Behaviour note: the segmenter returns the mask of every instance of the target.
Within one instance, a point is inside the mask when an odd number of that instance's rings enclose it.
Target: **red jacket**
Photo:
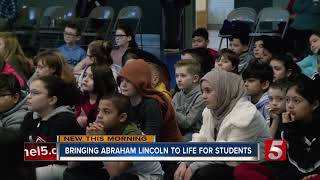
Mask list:
[[[216,60],[218,57],[219,56],[217,51],[211,48],[208,48],[209,51],[214,60]]]
[[[1,73],[6,74],[11,74],[15,76],[19,82],[19,83],[21,87],[22,90],[25,86],[25,81],[22,77],[22,76],[18,74],[18,72],[14,69],[13,69],[11,65],[7,63],[6,64],[5,62],[4,67]]]

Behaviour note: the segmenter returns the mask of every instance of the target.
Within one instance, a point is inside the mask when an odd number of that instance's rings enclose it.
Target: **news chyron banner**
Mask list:
[[[264,157],[261,157],[259,150],[261,145],[257,143],[243,143],[237,142],[233,143],[227,142],[223,143],[219,142],[211,143],[201,143],[189,142],[173,143],[155,142],[155,136],[57,136],[57,143],[25,143],[25,160],[34,161],[40,160],[49,161],[134,161],[258,161],[262,158],[269,160],[283,160],[286,156],[286,143],[282,140],[272,140],[266,141],[265,151],[266,153]]]

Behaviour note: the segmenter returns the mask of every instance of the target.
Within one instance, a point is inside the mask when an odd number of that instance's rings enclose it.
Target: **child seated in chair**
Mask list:
[[[85,50],[78,45],[77,42],[80,41],[81,35],[81,31],[77,24],[72,23],[68,23],[70,24],[67,24],[64,30],[64,38],[65,44],[59,47],[58,48],[58,49],[63,55],[67,62],[72,68],[83,59],[86,57],[86,53]]]

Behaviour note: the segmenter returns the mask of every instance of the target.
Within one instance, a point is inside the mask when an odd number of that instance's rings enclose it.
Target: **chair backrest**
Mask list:
[[[251,43],[249,44],[253,44],[255,35],[256,36],[266,35],[271,36],[278,36],[282,38],[283,39],[285,34],[288,27],[289,21],[289,12],[286,10],[279,7],[266,7],[261,10],[258,15],[254,33],[252,34]],[[279,22],[284,22],[285,24],[283,29],[282,32],[274,32],[274,30],[273,30]],[[271,23],[271,28],[267,28],[263,29],[259,26],[264,23]]]
[[[62,7],[63,8],[57,8],[52,11],[51,14],[48,14],[48,17],[52,18],[50,19],[63,20],[69,20],[75,18],[75,14],[73,10]]]
[[[114,17],[114,10],[112,7],[108,6],[100,6],[91,10],[90,14],[89,15],[86,19],[85,25],[83,29],[84,36],[86,36],[86,33],[88,32],[99,33],[93,36],[97,36],[95,37],[101,36],[105,37],[109,35],[110,30],[112,26],[111,27]]]
[[[134,32],[132,33],[136,34],[138,30],[139,26],[141,29],[140,23],[142,16],[142,9],[138,6],[126,6],[122,8],[121,8],[118,14],[114,24],[113,31],[114,32],[115,32],[117,27],[119,23],[119,20],[135,20],[134,27],[132,27],[132,28]]]
[[[37,20],[40,16],[39,11],[37,7],[27,7],[26,10],[27,15],[27,19],[31,21]]]
[[[66,21],[71,20],[75,18],[75,14],[74,10],[67,8],[66,8],[62,6],[52,6],[47,8],[46,8],[43,14],[43,16],[41,24],[42,27],[50,26],[53,27],[55,26],[55,20],[64,20]],[[49,24],[52,23],[54,24]]]
[[[62,13],[63,15],[62,19],[67,20],[71,20],[75,18],[76,17],[74,9],[65,8],[61,11],[61,15]]]
[[[93,9],[92,10],[89,15],[89,18],[95,19],[99,19],[103,20],[106,19],[110,19],[112,20],[114,15],[114,11],[112,7],[106,6],[101,6],[97,7]]]
[[[253,8],[247,7],[240,7],[233,10],[228,14],[227,19],[230,21],[234,21],[236,20],[249,22],[254,23],[256,20],[257,13],[256,12]]]
[[[288,22],[289,20],[289,12],[286,10],[279,7],[268,7],[263,9],[259,12],[258,21],[261,22]]]
[[[19,14],[15,23],[17,28],[18,27],[33,28],[37,26],[40,20],[40,13],[39,8],[35,7],[23,6]]]
[[[138,6],[127,6],[125,7],[124,7],[119,11],[117,19],[140,19],[142,16],[142,11],[140,7]]]
[[[43,13],[43,16],[46,17],[51,17],[52,15],[56,13],[56,11],[60,10],[64,8],[63,6],[51,6],[47,8],[46,8]]]

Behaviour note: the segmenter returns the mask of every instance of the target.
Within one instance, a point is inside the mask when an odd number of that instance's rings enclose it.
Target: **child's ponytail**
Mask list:
[[[109,41],[97,40],[90,43],[88,48],[90,51],[91,55],[95,57],[95,63],[100,65],[102,64],[106,64],[109,66],[111,66],[113,63],[113,61],[110,54],[112,50],[112,45]]]

